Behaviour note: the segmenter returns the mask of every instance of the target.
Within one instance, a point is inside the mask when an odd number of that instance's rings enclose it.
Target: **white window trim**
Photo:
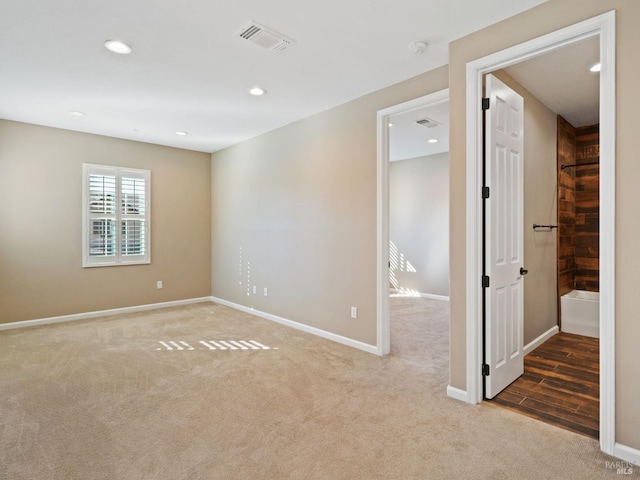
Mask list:
[[[150,196],[151,172],[148,170],[83,163],[82,206],[82,267],[120,266],[124,265],[147,264],[151,263],[151,254],[150,250],[151,242],[150,235],[151,205]],[[91,226],[89,181],[90,175],[95,173],[103,175],[112,175],[116,177],[116,213],[114,217],[117,226],[116,255],[107,257],[90,256],[90,231]],[[120,230],[120,220],[126,218],[119,207],[121,203],[121,177],[130,175],[136,178],[143,178],[145,182],[145,213],[143,217],[145,224],[144,247],[144,255],[122,255],[121,251]]]

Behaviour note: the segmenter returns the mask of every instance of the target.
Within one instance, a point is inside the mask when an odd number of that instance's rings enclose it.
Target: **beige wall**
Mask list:
[[[392,244],[390,257],[392,286],[398,288],[431,295],[449,296],[449,158],[447,152],[439,154],[390,162],[389,169],[389,233]]]
[[[206,296],[210,294],[210,156],[206,154],[64,130],[0,120],[0,216],[3,225],[0,231],[0,323],[33,319]],[[81,184],[83,162],[151,169],[151,265],[83,268],[81,240],[82,199]],[[156,289],[156,280],[163,280],[164,289]]]
[[[448,68],[444,67],[292,124],[212,155],[212,290],[214,296],[372,345],[376,342],[376,111],[446,88],[448,83]],[[350,306],[358,307],[358,319],[350,319]],[[256,284],[258,294],[247,293],[247,276],[251,287]],[[262,294],[265,287],[269,289],[267,298]]]
[[[465,67],[468,62],[616,8],[617,60],[616,206],[616,330],[616,441],[636,449],[640,448],[640,385],[638,378],[637,346],[640,339],[640,324],[638,320],[637,287],[640,282],[640,252],[637,248],[637,240],[640,235],[640,216],[635,213],[635,207],[640,201],[640,191],[637,187],[640,166],[636,160],[637,113],[640,108],[640,91],[637,87],[640,70],[636,48],[640,43],[640,3],[635,0],[583,0],[578,4],[572,0],[550,0],[542,5],[452,43],[450,48],[451,168],[451,332],[451,385],[466,390],[465,375],[465,297],[465,221],[465,143],[466,139],[465,120]]]
[[[551,231],[541,229],[534,231],[532,227],[533,223],[549,225],[557,223],[557,178],[556,153],[557,115],[549,109],[505,72],[501,71],[493,73],[524,98],[524,189],[524,266],[530,271],[524,279],[524,346],[558,324],[557,281],[557,245],[556,230]]]

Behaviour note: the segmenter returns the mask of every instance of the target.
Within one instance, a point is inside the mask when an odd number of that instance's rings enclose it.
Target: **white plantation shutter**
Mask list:
[[[150,197],[150,172],[146,170],[131,169],[89,164],[83,164],[84,199],[83,212],[83,267],[150,263],[149,239]]]
[[[115,257],[116,253],[115,235],[116,205],[116,179],[115,175],[110,175],[107,171],[100,173],[96,172],[89,174],[89,218],[90,222],[89,229],[89,255],[96,257]]]
[[[121,255],[129,257],[145,254],[146,248],[146,187],[148,183],[144,177],[136,177],[130,172],[124,172],[121,178]]]

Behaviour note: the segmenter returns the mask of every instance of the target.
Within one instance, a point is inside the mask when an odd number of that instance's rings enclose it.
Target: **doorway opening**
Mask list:
[[[435,293],[419,291],[431,280],[424,276],[420,280],[415,263],[417,258],[424,265],[425,254],[419,253],[414,260],[406,255],[414,256],[408,252],[416,247],[410,243],[403,244],[398,248],[398,240],[391,247],[390,226],[390,161],[392,157],[392,142],[402,144],[406,147],[409,142],[402,142],[402,134],[398,133],[404,121],[411,126],[408,135],[417,130],[424,141],[437,137],[434,131],[415,121],[430,119],[429,115],[441,118],[440,124],[448,121],[448,88],[440,91],[378,111],[377,117],[378,146],[377,173],[377,354],[386,356],[391,350],[391,293],[404,296],[399,298],[412,298],[423,299],[421,293],[432,294],[432,299],[442,302],[448,294],[448,253],[446,261],[446,290],[436,288]],[[399,179],[407,178],[408,171],[417,169],[424,177],[425,169],[435,171],[422,157],[430,157],[426,153],[438,154],[443,152],[427,142],[427,149],[413,150],[393,149],[394,158],[404,157],[408,163],[397,169]],[[448,152],[448,132],[439,139],[440,146],[446,143]],[[416,204],[409,198],[404,204],[424,208]],[[395,301],[397,310],[404,309],[400,301]],[[402,215],[402,201],[395,216]],[[444,208],[448,218],[448,202]],[[442,164],[438,170],[443,174]],[[446,111],[446,120],[441,116]],[[426,135],[429,130],[434,135]],[[393,139],[398,135],[398,143]],[[448,176],[448,157],[446,172]],[[415,251],[420,252],[420,245]],[[448,241],[446,246],[448,252]]]
[[[598,37],[601,69],[599,93],[600,145],[600,181],[599,192],[600,214],[599,239],[600,244],[599,267],[600,304],[599,308],[600,350],[600,423],[600,447],[606,453],[613,454],[615,447],[615,387],[614,334],[615,320],[614,297],[615,281],[614,276],[615,186],[615,55],[615,12],[605,14],[469,63],[467,67],[467,317],[467,402],[476,403],[482,401],[483,322],[483,288],[480,280],[483,270],[482,239],[482,203],[475,200],[481,198],[482,182],[482,172],[479,166],[483,148],[482,115],[479,107],[482,97],[482,81],[484,75],[592,37]]]
[[[389,206],[389,279],[391,340],[390,353],[411,362],[429,365],[434,372],[446,372],[448,368],[449,302],[449,102],[444,101],[390,115],[388,124],[389,140],[388,170]]]
[[[496,403],[531,417],[597,439],[599,435],[599,250],[599,181],[599,136],[598,73],[591,68],[599,62],[598,37],[593,37],[503,70],[515,82],[527,89],[525,120],[530,125],[525,130],[525,143],[531,145],[525,152],[524,264],[530,269],[524,280],[524,373],[493,398]],[[553,88],[544,78],[552,69],[555,73]],[[541,132],[546,131],[547,142]]]

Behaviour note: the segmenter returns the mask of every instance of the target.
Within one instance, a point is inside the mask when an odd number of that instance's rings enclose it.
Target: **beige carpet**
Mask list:
[[[393,299],[392,355],[381,358],[210,303],[39,327],[0,332],[0,479],[128,479],[574,479],[610,478],[617,475],[610,458],[601,454],[596,441],[487,404],[470,406],[446,397],[448,350],[448,302],[419,299]],[[223,342],[247,347],[222,350]],[[251,340],[269,348],[248,348]]]

